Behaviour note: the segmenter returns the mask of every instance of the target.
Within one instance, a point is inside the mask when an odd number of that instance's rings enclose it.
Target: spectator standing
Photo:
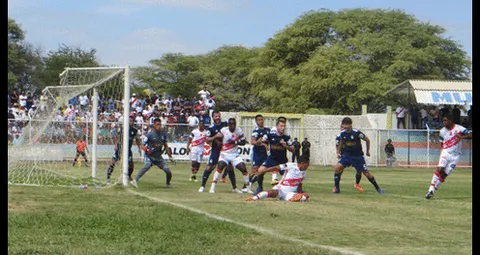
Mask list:
[[[30,91],[28,91],[27,94],[26,109],[29,110],[33,105],[33,97]]]
[[[410,116],[412,125],[411,129],[418,129],[419,127],[419,112],[418,108],[414,105],[413,105],[410,111]]]
[[[385,144],[384,150],[386,154],[386,165],[387,167],[391,167],[393,166],[393,162],[397,159],[393,156],[395,155],[395,149],[391,139],[388,139],[387,142],[386,146]]]
[[[460,124],[461,118],[461,114],[460,109],[456,106],[458,105],[454,105],[453,110],[452,108],[453,122],[456,124]]]
[[[13,105],[15,103],[19,103],[19,95],[16,90],[17,89],[14,89],[10,96],[11,104]]]
[[[426,109],[424,108],[426,107],[422,107],[420,111],[421,123],[421,127],[422,129],[426,129],[426,124],[428,121],[428,113]]]
[[[293,144],[294,150],[294,152],[292,154],[292,162],[296,162],[294,161],[299,158],[300,154],[301,143],[297,140],[299,139],[295,137],[292,146]]]
[[[301,145],[302,155],[302,156],[306,157],[307,161],[308,160],[310,159],[310,149],[311,145],[307,138],[304,138],[304,140]]]
[[[27,95],[22,91],[19,96],[19,105],[22,107],[26,108],[27,104]]]
[[[200,100],[204,102],[205,102],[210,94],[210,92],[208,91],[206,86],[204,86],[202,90],[201,90],[196,94],[200,95]]]
[[[396,109],[395,114],[396,114],[397,122],[397,129],[405,129],[405,113],[407,110],[403,105],[399,105]]]

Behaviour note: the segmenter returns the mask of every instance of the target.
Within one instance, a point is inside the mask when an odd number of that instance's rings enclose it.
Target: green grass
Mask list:
[[[341,194],[331,194],[333,183],[333,167],[310,167],[304,187],[312,200],[306,203],[290,203],[271,199],[253,202],[244,201],[248,195],[232,194],[230,184],[219,183],[215,194],[197,192],[200,183],[189,182],[190,170],[188,164],[180,163],[171,167],[173,174],[172,189],[165,188],[165,173],[154,166],[140,181],[138,189],[128,188],[129,192],[122,187],[82,190],[75,188],[8,186],[8,254],[341,254],[328,249],[303,244],[299,241],[290,241],[278,238],[275,234],[306,241],[313,244],[337,247],[366,254],[472,254],[472,169],[457,168],[442,185],[431,200],[424,200],[434,169],[388,169],[371,167],[371,171],[387,194],[379,195],[365,177],[361,181],[366,192],[358,193],[354,187],[354,170],[348,167],[341,178]],[[223,221],[206,216],[199,211],[233,221]],[[236,169],[238,186],[241,187],[241,175]],[[258,227],[261,232],[245,226],[246,224]],[[99,179],[104,178],[103,170],[99,172]],[[136,162],[136,170],[140,169],[141,164]],[[186,210],[184,206],[198,211]],[[118,177],[118,168],[113,176]]]

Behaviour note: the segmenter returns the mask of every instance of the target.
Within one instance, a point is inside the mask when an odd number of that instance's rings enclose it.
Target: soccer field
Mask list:
[[[165,188],[165,173],[154,166],[140,181],[138,189],[118,187],[82,190],[77,188],[8,186],[8,254],[260,254],[472,254],[472,168],[458,168],[444,182],[431,200],[424,200],[434,169],[391,168],[371,167],[370,171],[374,174],[380,187],[385,190],[385,195],[379,195],[364,176],[361,183],[366,192],[360,194],[353,186],[355,180],[353,168],[347,168],[342,176],[340,194],[332,194],[333,180],[333,167],[310,166],[303,188],[310,195],[310,201],[305,203],[291,203],[270,199],[252,202],[244,201],[249,194],[232,194],[230,184],[219,183],[215,194],[197,192],[201,182],[189,182],[190,166],[186,162],[171,166],[173,176],[171,189]],[[236,169],[237,183],[241,189],[241,173]],[[105,178],[103,170],[99,172],[99,179]],[[135,174],[142,164],[137,161]],[[118,176],[118,167],[112,176]],[[265,181],[271,180],[268,173]]]

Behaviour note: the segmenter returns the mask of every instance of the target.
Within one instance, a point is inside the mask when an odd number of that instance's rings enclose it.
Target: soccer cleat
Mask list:
[[[138,186],[136,180],[132,180],[134,181],[130,181],[130,183],[133,187],[138,188]]]
[[[377,192],[380,194],[384,194],[384,190],[380,188],[376,190],[378,191]]]
[[[425,199],[429,199],[434,196],[434,192],[433,191],[430,191],[425,195]]]
[[[205,188],[206,187],[201,186],[198,191],[199,192],[204,192]]]
[[[302,201],[303,195],[304,194],[299,193],[297,195],[296,193],[293,197],[288,200],[288,201],[293,202],[297,202]]]
[[[222,177],[221,180],[222,182],[228,184],[228,180]]]
[[[257,195],[259,193],[263,191],[263,188],[259,187],[257,187],[257,188],[253,193],[253,195]]]
[[[170,184],[166,184],[166,188],[172,188],[174,187]]]
[[[249,197],[244,200],[248,201],[255,201],[253,197]]]
[[[359,184],[355,184],[354,187],[360,192],[364,192],[364,190]]]
[[[336,194],[340,193],[340,189],[337,189],[335,185],[332,190],[333,195],[334,194]]]
[[[276,179],[274,180],[272,180],[271,185],[273,186],[278,184],[280,182]]]
[[[243,193],[247,193],[251,194],[254,192],[249,188],[244,188],[241,190]]]
[[[243,192],[237,188],[233,189],[232,188],[232,193],[244,194],[243,193]]]
[[[73,161],[72,166],[75,166],[75,162],[74,163]]]

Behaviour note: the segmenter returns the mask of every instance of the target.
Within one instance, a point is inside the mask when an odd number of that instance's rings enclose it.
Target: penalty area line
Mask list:
[[[318,244],[304,240],[286,236],[282,235],[270,230],[262,228],[257,226],[236,221],[216,215],[196,209],[191,207],[176,203],[164,200],[146,195],[129,189],[126,190],[131,193],[148,199],[157,202],[174,206],[193,212],[204,215],[211,218],[221,221],[229,222],[237,225],[252,229],[261,233],[268,235],[291,242],[298,243],[316,248],[339,252],[339,253],[351,255],[364,255],[364,254],[344,248]]]

